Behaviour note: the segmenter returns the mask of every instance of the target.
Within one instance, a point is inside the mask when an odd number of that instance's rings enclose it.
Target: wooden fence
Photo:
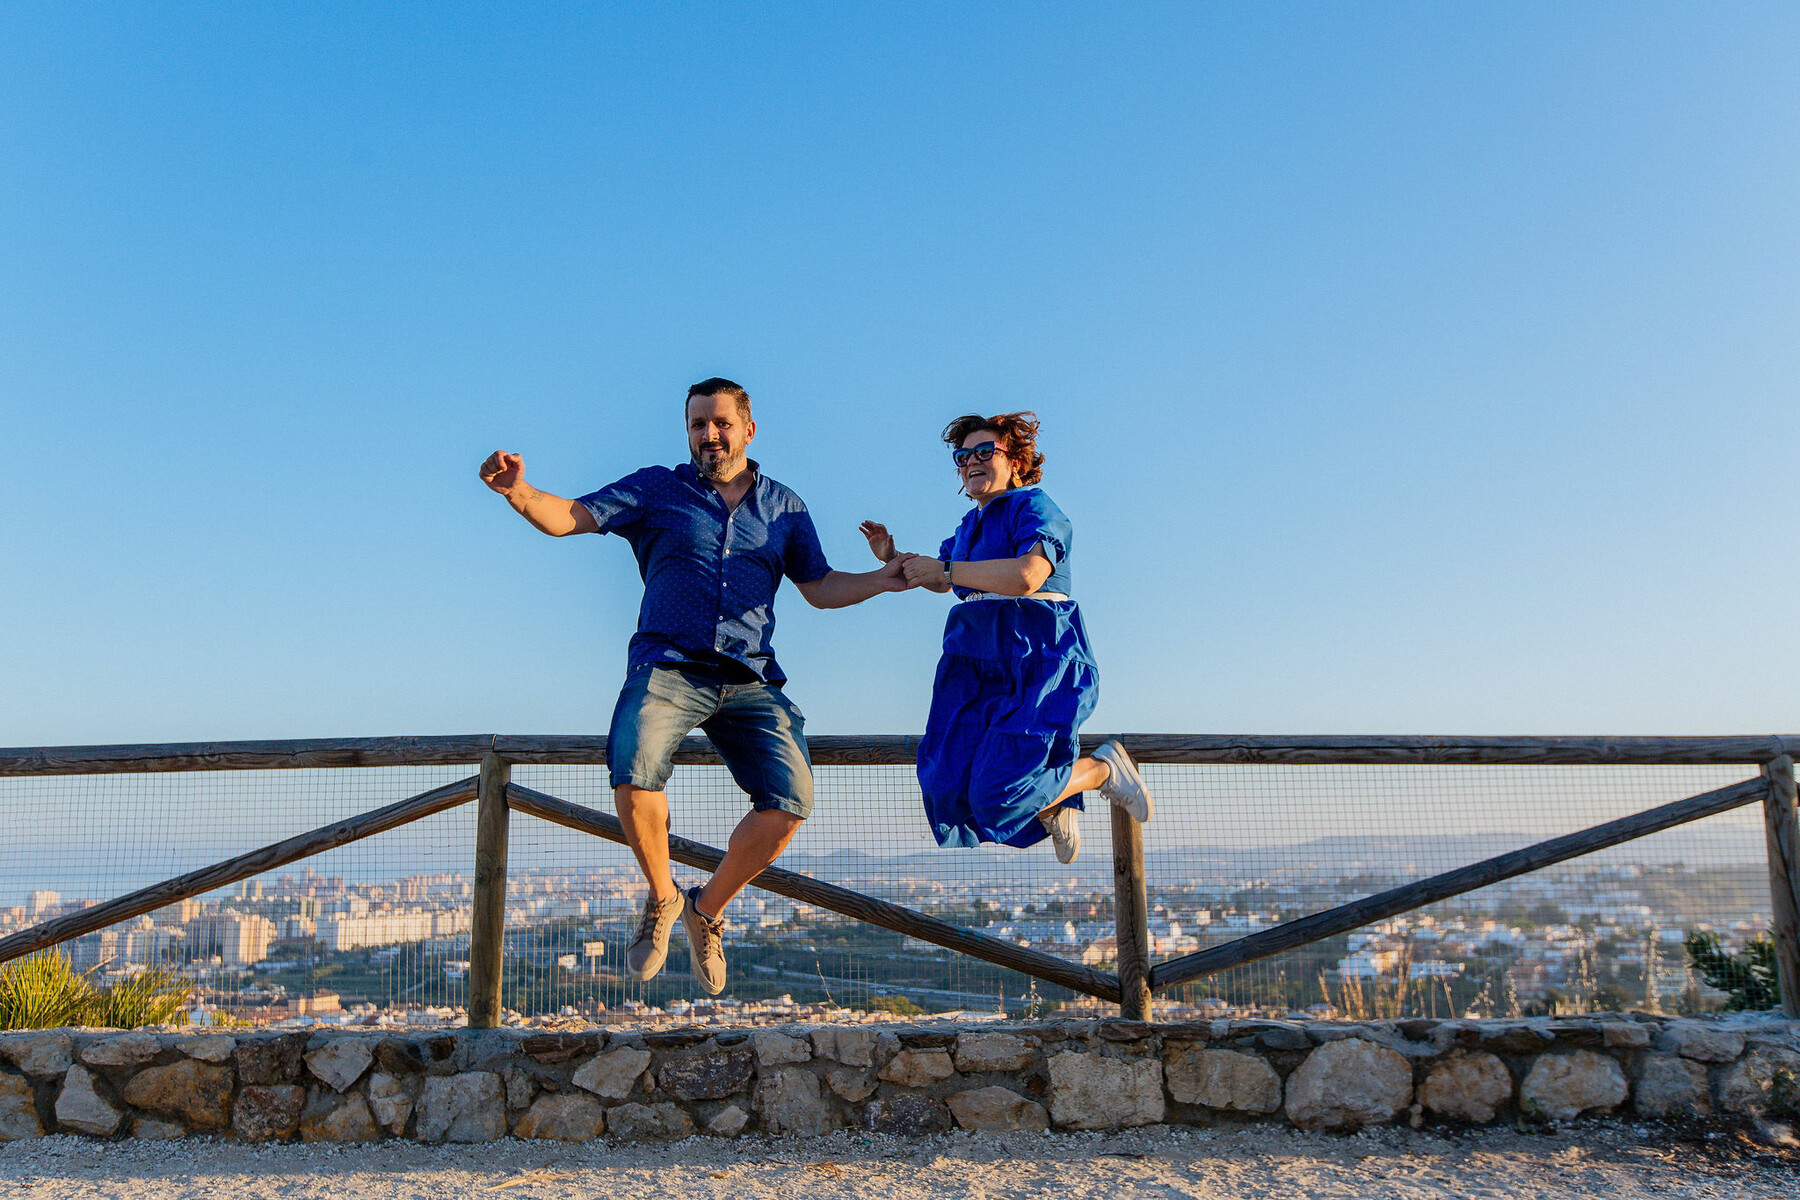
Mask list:
[[[1127,1018],[1146,1019],[1153,992],[1300,947],[1529,872],[1760,801],[1764,809],[1773,931],[1784,1011],[1800,1019],[1800,831],[1793,757],[1800,749],[1800,735],[1748,737],[1466,737],[1127,735],[1121,739],[1140,764],[1746,765],[1760,767],[1759,778],[1684,799],[1443,873],[1151,966],[1142,830],[1131,818],[1112,808],[1117,975],[974,932],[920,912],[773,866],[752,881],[754,886],[1121,1005]],[[583,736],[479,735],[0,749],[0,777],[163,772],[479,764],[479,774],[0,938],[0,963],[466,803],[477,801],[469,1014],[471,1027],[492,1027],[500,1017],[509,814],[514,810],[622,844],[625,833],[615,817],[510,782],[513,764],[605,765],[605,738]],[[830,736],[808,738],[814,765],[911,765],[918,739],[899,736]],[[720,849],[672,837],[672,859],[707,871],[718,865]],[[721,762],[703,738],[688,738],[675,757],[679,765]]]

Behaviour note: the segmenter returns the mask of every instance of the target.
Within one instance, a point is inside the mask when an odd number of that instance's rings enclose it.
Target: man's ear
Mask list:
[[[756,425],[753,419],[747,423],[746,428],[745,444],[747,445],[754,440],[756,432]]]

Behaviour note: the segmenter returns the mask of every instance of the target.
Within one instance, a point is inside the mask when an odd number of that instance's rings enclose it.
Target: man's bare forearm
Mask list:
[[[867,572],[855,573],[833,570],[819,580],[799,587],[803,595],[811,606],[823,609],[847,607],[859,603],[885,591],[897,590],[893,585],[893,577],[881,569]]]
[[[560,537],[576,533],[596,531],[597,526],[590,512],[578,502],[540,490],[522,481],[503,494],[510,506],[536,528],[547,535]]]

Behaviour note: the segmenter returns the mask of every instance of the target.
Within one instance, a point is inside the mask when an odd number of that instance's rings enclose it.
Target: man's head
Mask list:
[[[756,435],[749,396],[741,386],[731,380],[713,377],[690,386],[685,403],[687,430],[691,456],[698,471],[709,480],[724,482],[734,478],[746,467],[747,447]]]

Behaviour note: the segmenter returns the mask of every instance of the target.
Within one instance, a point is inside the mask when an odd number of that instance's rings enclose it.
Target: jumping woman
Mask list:
[[[957,595],[949,615],[927,723],[918,756],[918,775],[928,820],[940,847],[994,842],[1023,849],[1050,836],[1059,861],[1072,862],[1080,850],[1082,792],[1094,790],[1141,822],[1151,819],[1153,802],[1134,763],[1116,738],[1100,745],[1091,757],[1081,757],[1077,732],[1097,702],[1098,675],[1078,607],[1069,595],[1072,524],[1038,484],[1045,459],[1035,448],[1039,425],[1034,413],[1020,412],[987,417],[972,413],[956,419],[943,431],[962,487],[975,504],[935,557],[901,555],[908,584]],[[876,557],[886,564],[898,555],[887,527],[871,520],[860,527]]]

